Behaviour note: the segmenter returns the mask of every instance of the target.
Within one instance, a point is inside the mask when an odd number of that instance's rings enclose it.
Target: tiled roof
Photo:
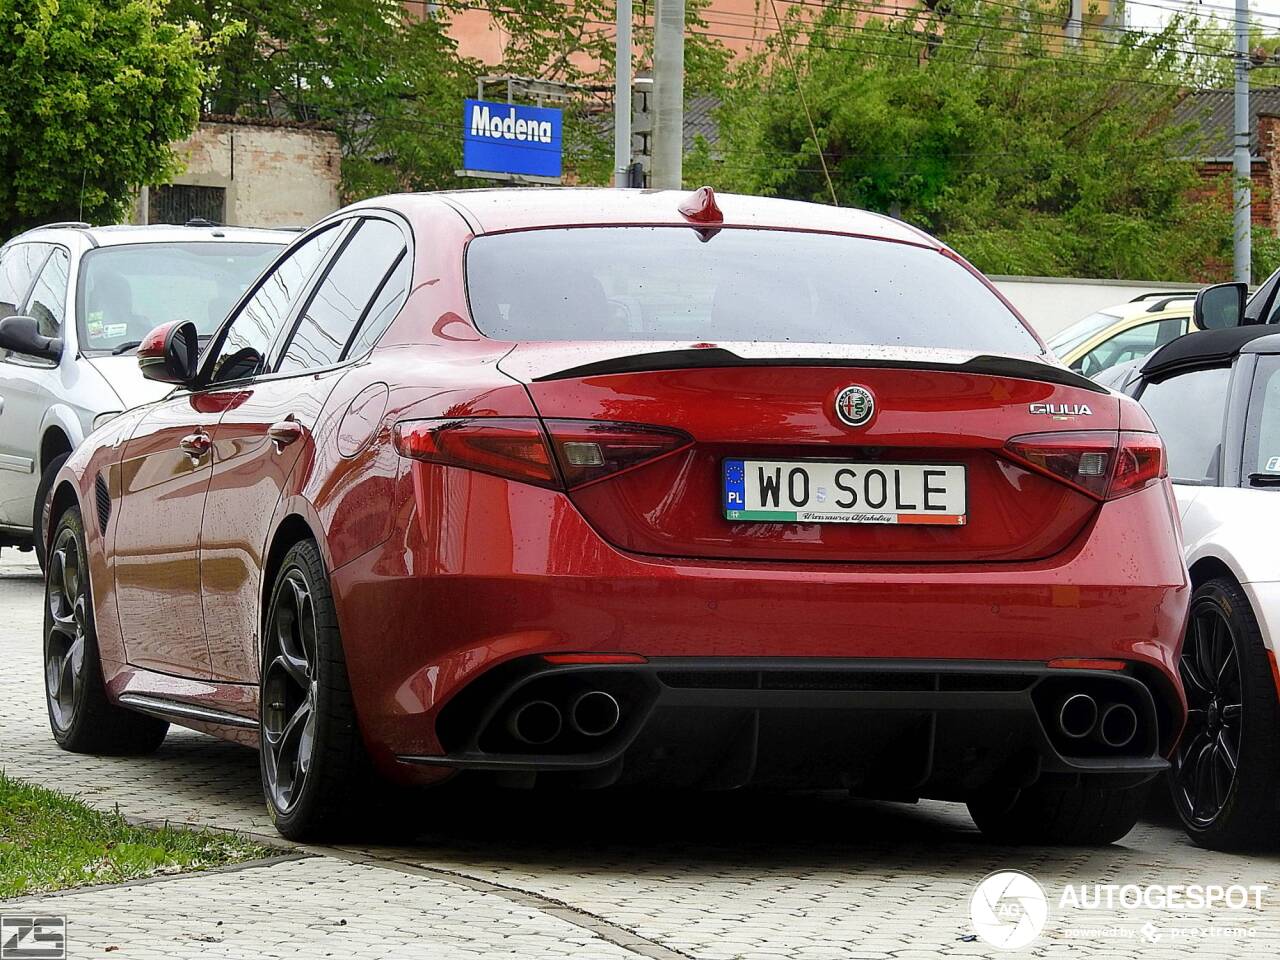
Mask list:
[[[1195,122],[1196,130],[1191,136],[1196,156],[1202,158],[1227,158],[1232,154],[1233,146],[1234,116],[1233,92],[1229,90],[1204,90],[1190,92],[1173,110],[1174,123]],[[1258,152],[1258,119],[1259,114],[1280,116],[1280,87],[1261,87],[1250,90],[1250,153],[1256,156]]]
[[[714,147],[718,140],[718,127],[712,112],[719,107],[720,101],[718,97],[704,95],[689,98],[685,103],[683,138],[685,151],[692,149],[698,136],[705,138],[709,145]]]

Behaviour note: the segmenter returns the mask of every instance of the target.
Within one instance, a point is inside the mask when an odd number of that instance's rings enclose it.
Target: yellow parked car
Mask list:
[[[1161,346],[1194,329],[1192,315],[1196,291],[1172,294],[1166,292],[1146,294],[1132,301],[1089,315],[1050,338],[1048,344],[1058,358],[1074,370],[1091,377],[1115,365],[1145,356]]]

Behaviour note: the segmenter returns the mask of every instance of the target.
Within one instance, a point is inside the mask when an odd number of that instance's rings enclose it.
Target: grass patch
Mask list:
[[[15,780],[0,772],[0,899],[46,892],[89,884],[111,883],[196,870],[268,856],[280,852],[241,837],[206,831],[131,826],[117,813],[101,813],[69,796]]]

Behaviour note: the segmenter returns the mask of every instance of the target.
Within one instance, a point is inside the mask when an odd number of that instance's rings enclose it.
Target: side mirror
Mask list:
[[[40,334],[37,320],[33,317],[22,315],[12,315],[0,320],[0,349],[56,362],[61,356],[63,344],[61,338],[50,338]]]
[[[198,368],[199,347],[197,327],[189,321],[172,321],[154,329],[144,338],[137,351],[138,364],[144,377],[156,381],[187,386],[194,381]]]
[[[1193,311],[1193,319],[1196,327],[1203,330],[1228,328],[1238,326],[1243,322],[1246,302],[1248,294],[1248,286],[1244,283],[1223,283],[1201,289],[1196,295]]]

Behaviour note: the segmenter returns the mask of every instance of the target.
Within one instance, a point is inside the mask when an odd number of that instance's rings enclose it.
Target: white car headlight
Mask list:
[[[124,411],[109,411],[98,414],[93,421],[93,429],[97,430],[118,416]]]

